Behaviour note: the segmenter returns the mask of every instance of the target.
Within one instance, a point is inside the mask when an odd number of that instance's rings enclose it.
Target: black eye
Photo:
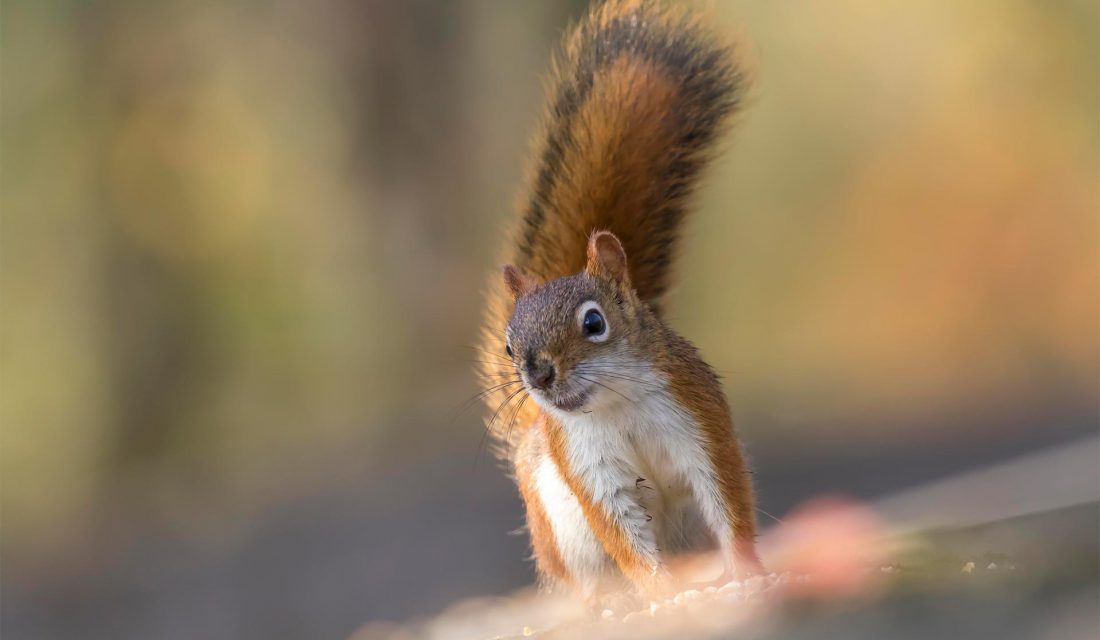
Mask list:
[[[509,358],[513,357],[513,353],[511,348],[510,345],[506,345],[506,350],[505,348],[506,353]]]
[[[605,331],[606,325],[604,318],[597,309],[590,309],[585,314],[582,323],[582,330],[586,336],[596,336],[600,335]]]

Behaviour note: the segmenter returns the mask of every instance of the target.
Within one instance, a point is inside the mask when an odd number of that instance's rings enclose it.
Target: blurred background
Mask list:
[[[551,49],[585,2],[257,0],[247,2],[4,0],[2,4],[2,173],[0,177],[0,313],[3,632],[11,638],[345,638],[366,621],[432,615],[460,597],[504,593],[533,581],[517,492],[489,455],[480,455],[482,409],[455,410],[477,391],[471,369],[485,283],[512,211]],[[754,459],[762,508],[778,516],[820,492],[872,498],[1093,434],[1098,423],[1098,232],[1100,11],[1090,0],[887,3],[731,1],[714,3],[716,21],[740,35],[757,77],[748,109],[706,184],[689,229],[670,318],[723,374],[741,435]]]

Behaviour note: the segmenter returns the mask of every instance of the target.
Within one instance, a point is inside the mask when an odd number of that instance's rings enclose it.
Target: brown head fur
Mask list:
[[[584,271],[524,289],[516,299],[513,313],[506,326],[506,351],[529,389],[540,387],[532,392],[567,410],[586,399],[585,389],[592,391],[593,384],[581,365],[595,366],[598,362],[628,362],[648,357],[650,337],[656,320],[631,286],[626,255],[618,239],[612,234],[602,231],[593,234],[588,244],[588,261]],[[510,265],[505,267],[505,279],[516,283],[532,281]],[[538,372],[549,373],[545,388],[533,382]]]

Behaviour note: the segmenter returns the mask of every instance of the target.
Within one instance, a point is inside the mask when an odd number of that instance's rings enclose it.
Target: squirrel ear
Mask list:
[[[511,264],[507,264],[502,268],[505,285],[512,297],[513,301],[524,295],[534,289],[539,283],[538,279],[532,276],[527,275]]]
[[[590,236],[587,251],[587,261],[586,272],[591,275],[608,277],[620,285],[629,287],[629,276],[627,260],[624,248],[618,238],[609,231],[596,231]]]

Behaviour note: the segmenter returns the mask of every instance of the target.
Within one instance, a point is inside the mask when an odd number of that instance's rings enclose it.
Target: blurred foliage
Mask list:
[[[51,553],[77,541],[86,528],[122,516],[159,517],[186,529],[207,513],[235,513],[236,521],[344,468],[445,455],[451,442],[479,438],[476,416],[448,424],[447,410],[474,392],[468,361],[480,316],[480,292],[512,203],[550,49],[578,2],[182,2],[98,2],[11,0],[2,4],[2,304],[3,544],[6,553]],[[897,419],[1055,403],[1094,405],[1097,365],[1098,41],[1096,4],[1082,0],[893,3],[744,1],[715,3],[722,24],[740,30],[757,79],[749,108],[702,196],[685,248],[673,320],[724,373],[743,432],[756,442],[802,435],[808,449],[892,442],[930,436],[894,428]],[[851,433],[820,432],[824,418],[851,423]]]

